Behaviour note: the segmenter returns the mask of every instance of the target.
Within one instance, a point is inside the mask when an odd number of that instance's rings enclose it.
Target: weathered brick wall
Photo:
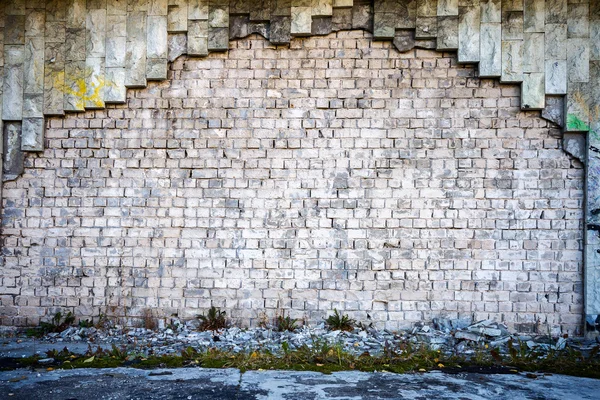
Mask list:
[[[128,105],[50,120],[44,154],[28,156],[23,177],[4,184],[3,255],[0,313],[3,324],[30,324],[67,307],[83,318],[101,313],[121,317],[140,316],[147,307],[165,316],[193,317],[213,304],[244,324],[255,323],[262,313],[272,315],[286,309],[291,316],[316,321],[336,308],[359,320],[371,319],[392,329],[435,317],[497,319],[516,329],[577,331],[582,321],[582,225],[583,169],[561,150],[560,133],[536,113],[519,111],[519,87],[477,78],[474,67],[457,66],[455,55],[422,50],[400,54],[387,42],[372,42],[368,33],[353,31],[318,38],[294,39],[290,47],[275,47],[258,37],[232,42],[230,52],[201,59],[180,58],[171,65],[169,81],[130,91]]]

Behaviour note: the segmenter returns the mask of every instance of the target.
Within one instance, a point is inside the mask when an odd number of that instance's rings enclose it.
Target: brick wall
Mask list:
[[[387,42],[372,42],[368,33],[354,31],[292,41],[291,47],[274,47],[258,36],[230,43],[231,51],[201,59],[180,58],[171,65],[169,80],[129,92],[127,105],[49,120],[45,153],[28,155],[24,176],[4,184],[3,259],[0,311],[2,325],[38,324],[39,319],[67,307],[83,318],[102,313],[118,317],[139,317],[148,307],[165,316],[193,317],[213,304],[243,324],[255,324],[260,316],[287,310],[291,316],[316,322],[336,308],[359,320],[371,319],[392,330],[435,317],[501,320],[515,330],[576,331],[582,322],[582,227],[583,169],[561,150],[560,132],[533,112],[519,111],[519,87],[477,78],[474,67],[457,65],[455,55],[424,50],[399,53]]]

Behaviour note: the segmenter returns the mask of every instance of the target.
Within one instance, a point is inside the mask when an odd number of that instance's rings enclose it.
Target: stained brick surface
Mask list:
[[[139,316],[149,307],[166,316],[194,317],[213,304],[244,324],[255,324],[263,312],[271,316],[285,308],[291,316],[316,322],[336,308],[356,318],[394,329],[437,316],[501,320],[513,328],[574,332],[582,322],[582,227],[583,169],[561,149],[560,132],[533,112],[519,111],[520,87],[477,78],[475,68],[456,65],[456,55],[423,50],[398,53],[390,43],[373,42],[367,33],[354,31],[292,41],[291,46],[274,47],[258,36],[230,43],[230,52],[201,59],[180,58],[170,65],[169,80],[129,92],[127,105],[48,120],[46,151],[28,155],[24,176],[4,185],[3,241],[4,261],[0,291],[1,324],[30,325],[64,307],[85,318],[102,314],[126,318]]]

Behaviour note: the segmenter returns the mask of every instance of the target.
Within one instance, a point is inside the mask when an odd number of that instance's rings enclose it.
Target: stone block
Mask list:
[[[66,47],[66,61],[81,61],[85,60],[86,54],[86,33],[85,29],[67,29],[66,32],[65,49]]]
[[[578,4],[568,4],[567,23],[567,32],[568,38],[589,38],[589,4],[585,3]]]
[[[3,124],[4,132],[3,139],[4,149],[3,172],[3,180],[6,181],[14,180],[22,174],[23,170],[23,164],[24,156],[21,150],[21,130],[22,124],[19,120],[18,122],[5,121]]]
[[[415,43],[414,32],[413,30],[396,30],[394,39],[393,43],[397,50],[401,52],[405,52],[411,50],[415,47]]]
[[[511,11],[509,12],[502,12],[502,40],[523,40],[523,11]]]
[[[272,0],[264,0],[260,2],[252,5],[249,10],[249,21],[269,21],[271,16],[272,4],[271,5]]]
[[[312,30],[312,16],[310,7],[292,7],[291,12],[291,35],[296,36],[306,36],[311,34]]]
[[[178,58],[180,55],[186,54],[187,48],[187,36],[184,32],[183,34],[172,34],[168,36],[168,60],[171,62]]]
[[[147,61],[147,67],[146,78],[149,80],[163,80],[167,79],[167,58],[161,59],[150,59],[150,57]]]
[[[332,0],[312,0],[311,11],[313,16],[320,17],[326,17],[332,15],[332,7],[333,3]]]
[[[104,100],[104,94],[106,82],[105,79],[105,69],[104,58],[98,57],[86,57],[85,78],[85,83],[86,91],[84,101],[85,99],[84,105],[86,109],[100,109],[105,107]]]
[[[546,1],[545,6],[545,24],[567,24],[567,0],[553,0],[551,1]]]
[[[70,0],[66,11],[66,29],[85,29],[86,25],[86,0]],[[108,10],[108,5],[112,2],[109,0],[106,9]]]
[[[545,89],[547,94],[562,95],[567,94],[567,67],[566,60],[545,60]]]
[[[86,63],[84,59],[79,61],[71,61],[66,63],[64,77],[64,93],[63,106],[65,111],[85,111],[85,103],[84,99],[86,95],[86,76],[85,72],[86,68]]]
[[[372,32],[373,26],[373,10],[371,2],[362,0],[355,0],[352,10],[352,25],[353,29],[364,29]]]
[[[45,11],[38,9],[28,9],[27,14],[25,20],[25,33],[24,31],[26,37],[43,37],[45,33]]]
[[[21,151],[44,151],[44,117],[40,118],[24,118],[22,124]]]
[[[106,9],[96,9],[94,10],[88,10],[86,17],[86,57],[93,58],[105,57],[106,51],[105,45],[106,37]]]
[[[188,20],[208,20],[208,8],[209,0],[188,0]],[[238,1],[238,3],[242,3],[248,5],[250,4],[246,1]]]
[[[438,0],[437,5],[437,16],[458,16],[459,11],[458,10],[458,6],[459,0]]]
[[[219,4],[215,4],[211,3],[209,7],[209,17],[208,19],[209,23],[209,27],[214,28],[229,28],[229,10],[228,6],[223,5]]]
[[[148,5],[148,16],[167,16],[168,12],[168,0],[149,0]],[[194,4],[200,2],[197,0],[188,0],[188,15],[191,8],[192,8]]]
[[[459,12],[458,39],[458,61],[462,63],[472,63],[480,61],[480,35],[481,15],[480,10],[476,7],[460,7]]]
[[[23,118],[43,118],[43,92],[41,93],[25,93],[23,99]]]
[[[375,12],[373,16],[373,32],[374,38],[379,39],[390,39],[394,37],[396,28],[397,14],[395,13],[391,13]]]
[[[499,77],[502,73],[502,56],[501,33],[501,23],[481,23],[480,52],[479,74],[483,77]]]
[[[523,82],[523,40],[502,40],[502,73],[500,78],[502,82]]]
[[[545,0],[530,0],[528,1],[524,1],[524,32],[532,32],[543,33],[545,26]]]
[[[5,17],[4,40],[5,45],[20,45],[24,44],[25,34],[25,15],[8,15]]]
[[[122,0],[107,0],[107,14],[110,15],[117,15],[126,16],[127,14],[127,3],[129,2]]]
[[[446,16],[444,17],[438,17],[438,25],[437,48],[439,50],[458,50],[458,16]]]
[[[311,31],[313,35],[326,35],[332,32],[332,17],[313,17],[312,22]]]
[[[24,93],[43,93],[44,81],[44,48],[45,46],[43,37],[29,38],[26,39],[26,44],[24,47]]]
[[[291,38],[291,18],[286,16],[275,16],[271,18],[270,31],[270,41],[274,44],[285,44],[290,42]]]
[[[44,59],[44,115],[64,115],[63,104],[63,96],[65,84],[64,78],[65,62],[65,49],[66,47],[64,43],[49,43],[46,41],[45,46]]]
[[[6,121],[17,121],[22,119],[23,105],[24,63],[24,57],[25,55],[24,46],[12,45],[5,45],[4,50],[5,63],[4,68],[2,115],[2,119]]]
[[[480,4],[481,10],[481,23],[498,23],[502,22],[502,15],[501,0],[481,0]]]
[[[589,41],[586,39],[581,39],[567,39],[567,60],[568,82],[589,82]]]
[[[437,21],[437,17],[423,17],[417,16],[416,21],[416,30],[415,35],[416,39],[434,39],[437,37],[438,31]]]
[[[334,8],[332,15],[332,28],[334,31],[343,30],[352,30],[352,8]]]
[[[168,31],[172,33],[187,32],[188,11],[188,7],[185,0],[176,0],[174,1],[170,1],[168,7]]]
[[[166,59],[167,57],[168,47],[167,20],[167,16],[149,16],[147,19],[147,58]]]
[[[544,72],[545,68],[544,57],[545,59],[544,48],[544,33],[524,33],[523,50],[524,57],[523,62],[523,72]]]
[[[187,42],[187,51],[188,55],[193,56],[204,56],[208,55],[208,20],[195,20],[193,21],[189,21],[189,28]],[[246,35],[242,36],[235,36],[238,37],[244,37],[248,34],[246,30]]]
[[[45,43],[64,43],[66,39],[66,26],[65,21],[49,21],[46,18],[45,31]],[[45,15],[48,17],[48,14]]]
[[[229,28],[209,28],[208,47],[209,51],[226,51],[229,47]]]
[[[128,87],[146,87],[146,41],[147,37],[146,24],[146,13],[142,12],[133,12],[128,14],[127,19],[127,35],[125,65],[126,72],[125,85]]]
[[[105,103],[116,104],[126,103],[126,94],[125,77],[126,75],[125,68],[120,67],[112,68],[107,67],[105,71],[106,77],[106,82],[104,94],[104,99]]]
[[[529,109],[540,110],[545,107],[545,82],[544,73],[537,72],[523,73],[523,82],[521,88],[521,109]]]

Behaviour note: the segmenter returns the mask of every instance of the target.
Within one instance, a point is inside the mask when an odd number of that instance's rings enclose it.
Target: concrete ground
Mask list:
[[[19,370],[0,373],[0,399],[88,400],[97,399],[149,399],[275,399],[409,399],[413,400],[430,399],[515,399],[598,399],[600,395],[600,380],[555,375],[530,378],[523,375],[485,375],[472,373],[448,374],[437,372],[417,374],[408,374],[341,372],[328,375],[312,372],[270,371],[251,371],[243,373],[236,369],[213,369],[191,368],[148,370],[138,370],[130,368],[90,369],[41,371]]]

